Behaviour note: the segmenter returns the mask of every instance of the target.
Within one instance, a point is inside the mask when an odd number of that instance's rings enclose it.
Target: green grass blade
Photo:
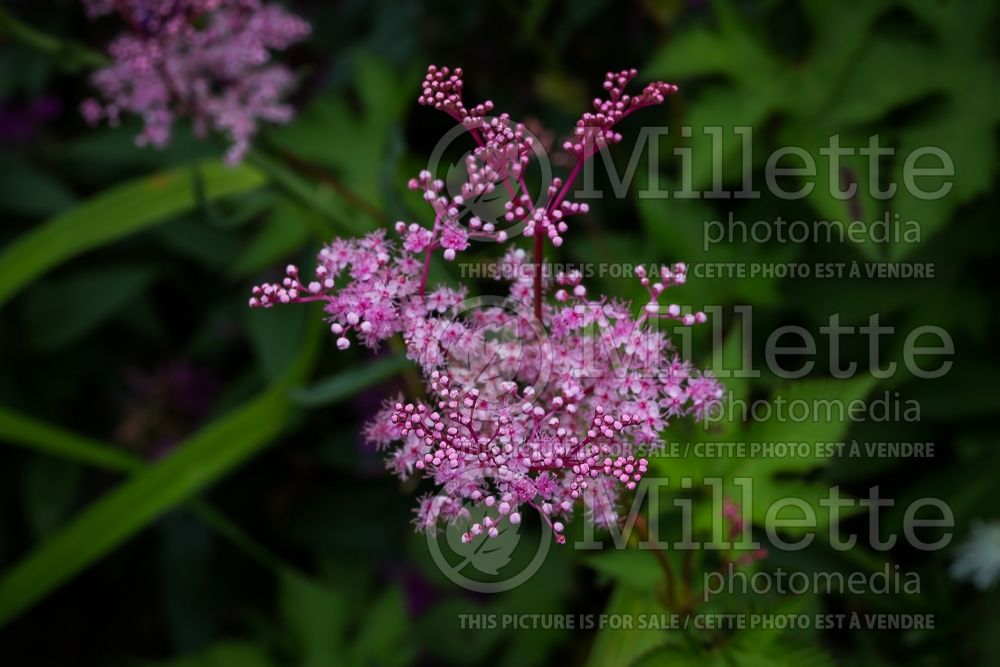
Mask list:
[[[45,272],[64,261],[96,247],[166,220],[196,207],[198,195],[191,168],[184,167],[131,181],[101,193],[42,224],[8,245],[0,254],[0,305]],[[265,183],[265,176],[259,171],[248,166],[232,167],[213,161],[198,165],[205,199],[209,200],[254,189]]]
[[[52,590],[115,548],[170,509],[188,500],[255,453],[279,434],[295,409],[288,397],[289,389],[303,380],[311,368],[318,347],[319,329],[314,328],[289,370],[267,390],[240,408],[217,420],[180,444],[170,456],[136,473],[86,509],[63,529],[4,574],[0,580],[0,627]]]
[[[27,449],[107,470],[130,473],[149,465],[138,457],[117,449],[111,444],[89,439],[10,410],[0,407],[0,443],[7,443],[21,446]],[[234,522],[206,501],[196,498],[187,503],[188,509],[206,525],[214,530],[239,550],[267,568],[279,572],[286,572],[292,569],[250,536]]]
[[[103,468],[120,471],[132,471],[142,466],[141,461],[126,452],[115,449],[103,443],[60,429],[0,407],[0,442],[7,442],[19,445],[45,453]]]

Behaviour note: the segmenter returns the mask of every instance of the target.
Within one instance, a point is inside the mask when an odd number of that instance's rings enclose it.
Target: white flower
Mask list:
[[[993,586],[1000,577],[1000,520],[989,523],[976,522],[972,527],[972,532],[969,540],[958,548],[959,556],[952,565],[950,573],[953,578],[972,581],[979,590],[985,590]]]

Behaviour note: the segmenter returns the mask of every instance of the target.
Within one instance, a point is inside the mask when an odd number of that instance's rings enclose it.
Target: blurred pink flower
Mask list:
[[[145,126],[136,139],[137,145],[161,148],[169,143],[175,118],[188,117],[199,136],[211,130],[223,133],[232,143],[226,158],[232,163],[241,161],[260,122],[286,123],[292,116],[292,108],[281,101],[294,79],[287,67],[271,63],[271,52],[283,50],[310,34],[309,24],[278,6],[255,0],[172,0],[164,3],[145,0],[83,0],[90,18],[115,11],[131,28],[111,41],[107,49],[114,62],[92,74],[91,81],[100,93],[100,99],[86,99],[81,106],[81,113],[90,125],[103,121],[116,126],[124,113],[141,116]]]

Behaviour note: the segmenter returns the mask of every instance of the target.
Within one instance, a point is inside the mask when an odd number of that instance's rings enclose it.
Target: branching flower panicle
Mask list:
[[[189,119],[198,135],[217,130],[233,142],[226,156],[231,163],[241,161],[260,122],[284,123],[292,118],[292,109],[281,100],[293,83],[292,71],[271,61],[271,52],[283,50],[310,34],[309,24],[278,6],[257,0],[176,0],[158,3],[145,0],[83,0],[91,19],[115,11],[130,27],[107,46],[113,62],[90,77],[102,99],[85,99],[80,110],[91,125],[104,121],[117,126],[125,113],[140,116],[145,126],[135,140],[138,145],[162,148],[170,142],[174,120],[182,116]]]
[[[471,524],[462,539],[498,535],[507,524],[519,524],[526,509],[535,510],[561,543],[566,524],[580,505],[592,522],[605,527],[618,522],[620,493],[634,489],[650,467],[641,450],[658,442],[660,433],[675,417],[701,417],[723,395],[719,382],[680,357],[658,324],[666,320],[686,327],[706,321],[706,315],[663,300],[667,290],[687,282],[687,267],[680,263],[635,271],[649,298],[637,306],[611,297],[591,295],[578,272],[543,276],[544,247],[562,245],[571,217],[589,212],[586,204],[569,200],[570,191],[583,163],[603,146],[622,140],[614,125],[637,109],[663,102],[677,87],[658,81],[632,97],[624,91],[636,70],[609,73],[604,83],[608,98],[594,100],[594,112],[583,115],[563,149],[574,165],[566,179],[555,178],[533,199],[524,179],[528,164],[542,150],[532,134],[505,114],[495,115],[492,101],[465,105],[461,69],[430,66],[417,101],[447,113],[466,129],[476,144],[465,160],[466,178],[454,193],[428,170],[409,180],[409,187],[423,194],[435,217],[432,225],[398,221],[391,240],[383,229],[360,239],[338,239],[320,251],[313,277],[304,278],[297,266],[289,265],[281,281],[254,286],[249,306],[267,308],[279,304],[321,301],[340,350],[350,347],[352,337],[370,348],[398,333],[425,377],[429,398],[425,401],[390,400],[365,430],[368,440],[387,452],[388,467],[402,479],[420,474],[439,490],[418,502],[415,524],[426,531],[463,518]],[[468,298],[466,287],[428,286],[429,266],[434,255],[451,262],[474,241],[508,243],[518,229],[531,240],[532,252],[512,245],[502,260],[513,274],[507,297]],[[477,213],[473,201],[499,188],[507,191],[503,211],[494,220]]]

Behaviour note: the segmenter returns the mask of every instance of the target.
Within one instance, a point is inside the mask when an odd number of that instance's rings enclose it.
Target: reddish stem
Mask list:
[[[571,187],[575,181],[582,167],[585,158],[581,158],[576,163],[573,169],[567,178],[563,186],[548,208],[548,212],[550,213],[556,209],[562,202],[568,194]]]
[[[431,249],[429,246],[425,252],[419,294],[421,297],[425,296],[426,290],[426,286],[428,281],[431,257]]]
[[[544,254],[544,236],[536,230],[534,244],[534,262],[535,268],[534,277],[534,315],[540,322],[542,315],[542,278]],[[583,159],[579,159],[558,193],[547,207],[548,212],[555,210],[567,196],[582,167]]]
[[[534,297],[533,301],[534,309],[534,315],[537,321],[541,323],[542,317],[542,278],[543,266],[544,238],[539,229],[535,232],[534,247],[534,263],[535,267],[534,276]]]
[[[432,238],[425,251],[419,294],[421,297],[425,296],[428,279],[432,253],[437,245],[440,220],[440,216],[436,216],[432,232]]]

